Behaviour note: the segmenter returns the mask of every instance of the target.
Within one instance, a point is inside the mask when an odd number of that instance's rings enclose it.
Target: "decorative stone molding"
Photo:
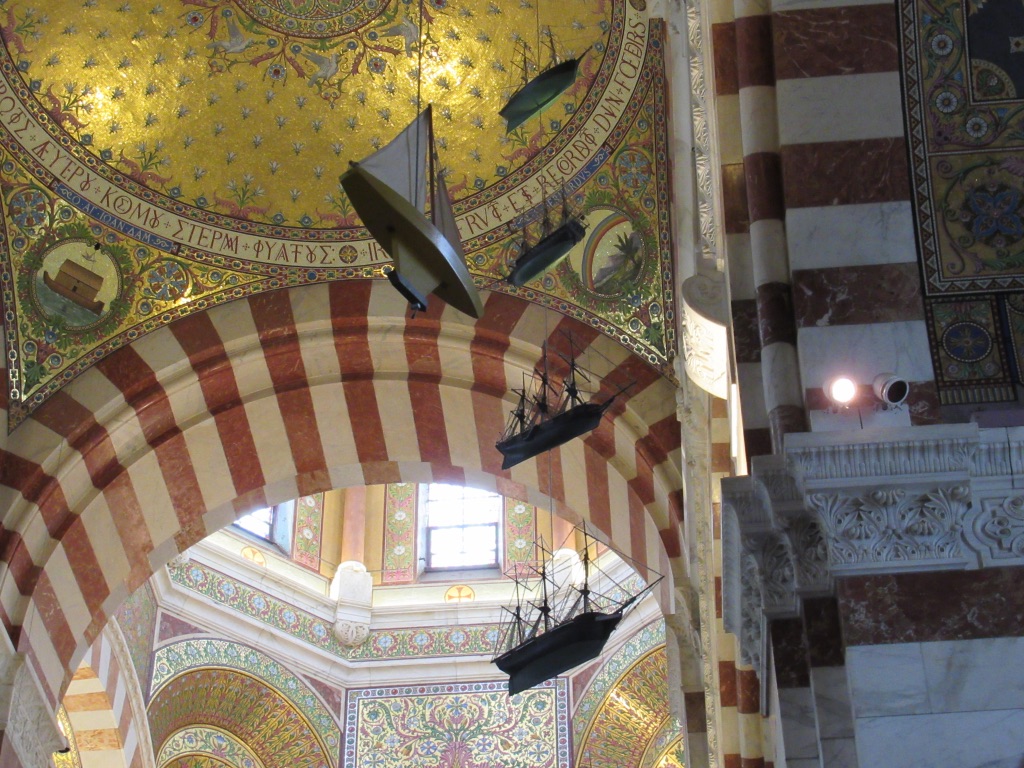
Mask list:
[[[686,279],[682,285],[682,332],[681,337],[686,373],[693,382],[712,395],[724,399],[728,398],[728,335],[725,308],[724,274],[718,272],[710,274],[697,274]]]
[[[102,633],[110,646],[112,654],[117,660],[131,712],[132,721],[135,725],[137,736],[137,749],[141,757],[143,768],[155,768],[156,764],[150,732],[148,715],[144,696],[126,640],[116,621],[109,621],[104,627]]]
[[[829,566],[828,549],[825,537],[817,521],[808,515],[790,518],[785,525],[785,533],[793,553],[795,589],[800,596],[817,596],[832,593],[833,581]]]
[[[962,546],[961,528],[970,500],[967,485],[955,485],[918,493],[899,488],[877,488],[856,496],[841,494],[811,494],[807,500],[820,519],[828,540],[831,564],[849,572],[862,565],[875,572],[879,564],[892,563],[967,567],[970,562]]]
[[[740,664],[748,665],[757,671],[758,676],[763,679],[762,668],[764,633],[764,615],[762,608],[764,597],[762,590],[762,582],[757,563],[754,557],[748,554],[743,554],[740,570],[741,588],[741,626],[738,635],[740,642]]]
[[[1005,497],[982,500],[978,513],[972,516],[971,524],[967,531],[968,540],[975,544],[981,554],[983,565],[1017,564],[1024,561],[1024,495],[1012,495]]]
[[[41,694],[41,689],[31,668],[22,654],[15,654],[10,649],[0,648],[0,728],[3,732],[7,745],[14,750],[17,763],[23,766],[51,766],[53,753],[67,745],[57,726],[55,714]]]
[[[338,566],[331,585],[330,594],[337,599],[335,622],[333,629],[335,637],[344,645],[354,647],[361,645],[369,637],[372,607],[372,575],[368,573],[364,565],[356,561],[346,561]]]

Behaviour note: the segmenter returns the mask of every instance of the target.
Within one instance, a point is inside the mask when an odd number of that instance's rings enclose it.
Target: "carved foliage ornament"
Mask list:
[[[811,494],[807,500],[818,513],[827,535],[832,566],[920,561],[964,559],[961,531],[961,523],[969,503],[969,491],[966,486],[957,485],[917,494],[903,489],[876,489],[859,496],[840,494]]]
[[[1017,495],[995,500],[987,500],[982,504],[983,512],[974,520],[973,531],[982,546],[992,560],[1004,560],[1014,558],[1024,558],[1024,496]]]

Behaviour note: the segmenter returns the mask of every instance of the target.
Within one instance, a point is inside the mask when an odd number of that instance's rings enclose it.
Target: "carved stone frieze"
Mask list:
[[[818,522],[809,516],[794,517],[787,522],[785,530],[793,556],[795,583],[795,589],[802,596],[827,594],[832,591],[833,582],[829,566],[827,542]]]
[[[765,537],[764,542],[755,555],[759,563],[762,582],[763,600],[763,610],[770,619],[779,616],[794,616],[798,611],[795,588],[795,572],[793,558],[787,539],[781,534],[774,532]]]
[[[963,545],[962,524],[971,499],[967,485],[953,485],[915,493],[903,488],[875,488],[858,495],[817,493],[808,496],[808,502],[818,516],[827,538],[831,567],[842,571],[875,570],[882,564],[895,564],[912,567],[916,564],[967,565],[970,561]]]
[[[0,684],[0,725],[7,743],[14,750],[16,758],[13,762],[26,766],[52,766],[52,754],[65,747],[66,743],[57,726],[54,712],[45,701],[31,668],[20,654],[6,654],[0,650],[0,655],[5,656]]]
[[[1010,496],[982,501],[967,530],[969,539],[978,547],[984,564],[1001,565],[1024,563],[1024,495],[1016,494]]]
[[[740,640],[740,663],[754,668],[760,674],[762,658],[762,644],[764,640],[764,615],[762,609],[764,599],[761,576],[756,559],[752,555],[743,554],[740,568],[741,590],[741,626],[737,634]]]
[[[728,335],[724,299],[724,274],[718,272],[711,274],[696,274],[686,279],[682,286],[682,332],[681,336],[686,373],[693,382],[712,395],[724,399],[728,398]]]

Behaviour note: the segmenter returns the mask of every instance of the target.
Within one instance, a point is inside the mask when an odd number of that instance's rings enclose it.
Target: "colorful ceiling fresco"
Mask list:
[[[918,239],[922,252],[927,313],[934,369],[942,403],[950,404],[1013,400],[1024,365],[1024,159],[1024,5],[974,0],[900,0],[900,13],[908,129]]]
[[[637,661],[665,643],[665,624],[663,618],[647,625],[633,635],[607,659],[590,682],[585,693],[580,697],[573,713],[573,743],[579,746],[609,692],[618,681]]]
[[[569,741],[566,685],[564,680],[551,681],[512,697],[508,696],[507,683],[471,683],[350,690],[346,712],[346,735],[342,765],[346,768],[405,768],[411,764],[425,768],[569,768]]]
[[[660,646],[639,659],[621,676],[604,698],[582,737],[575,745],[578,765],[598,765],[608,768],[635,768],[645,763],[645,756],[650,753],[656,756],[659,766],[666,752],[674,755],[682,742],[682,729],[669,712],[667,683],[668,671],[664,646]],[[675,738],[666,741],[665,721],[675,733]]]
[[[338,657],[354,662],[363,662],[444,656],[491,655],[497,636],[497,625],[476,625],[372,630],[367,641],[356,647],[343,646],[332,633],[333,619],[322,617],[292,605],[264,591],[240,582],[197,562],[182,565],[168,564],[168,573],[175,584],[202,595],[221,605]]]
[[[188,671],[171,680],[154,695],[148,706],[151,735],[155,751],[159,753],[167,742],[179,731],[198,725],[211,727],[227,733],[243,744],[268,768],[321,768],[337,765],[337,749],[330,749],[321,741],[309,720],[281,693],[253,677],[234,670],[218,668],[204,668]]]
[[[260,651],[237,643],[213,639],[189,639],[162,647],[154,653],[152,690],[154,697],[166,683],[189,671],[204,668],[220,668],[236,670],[261,681],[287,699],[315,729],[319,737],[331,752],[336,752],[340,743],[339,727],[335,717],[328,708],[301,679],[281,664]]]
[[[663,26],[646,20],[641,0],[607,0],[564,7],[548,3],[495,3],[483,0],[354,0],[343,4],[306,6],[278,0],[146,0],[116,4],[11,1],[4,6],[0,68],[0,194],[2,198],[2,284],[11,386],[11,426],[104,355],[177,318],[256,292],[315,282],[380,277],[387,258],[361,227],[338,183],[339,172],[397,134],[415,113],[417,100],[435,104],[438,147],[471,271],[479,287],[510,292],[591,323],[670,376],[674,348]],[[517,83],[515,50],[547,46],[549,27],[560,54],[584,53],[579,80],[541,117],[507,134],[496,110]],[[522,290],[503,283],[524,228],[538,228],[545,200],[560,200],[563,188],[591,230],[567,260]]]
[[[262,762],[247,746],[230,734],[219,729],[200,726],[193,726],[178,731],[165,741],[156,758],[157,768],[181,768],[211,764],[216,765],[223,765],[229,768],[265,768]]]

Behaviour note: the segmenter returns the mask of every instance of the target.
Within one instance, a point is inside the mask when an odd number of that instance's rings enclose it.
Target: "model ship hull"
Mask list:
[[[580,58],[574,58],[559,63],[542,72],[524,85],[513,95],[499,112],[500,116],[506,120],[508,133],[513,131],[523,123],[553,103],[576,79]]]
[[[601,653],[611,634],[617,627],[623,616],[622,609],[612,613],[586,612],[578,615],[554,628],[519,645],[493,660],[498,668],[509,675],[509,694],[513,695],[554,677],[595,658]]]
[[[583,403],[565,411],[548,420],[537,423],[520,433],[495,444],[504,457],[502,469],[508,469],[526,460],[565,443],[596,428],[614,398],[602,403]]]
[[[585,228],[578,219],[570,219],[543,238],[517,259],[512,271],[506,279],[515,286],[521,287],[547,270],[570,252],[572,248],[582,240],[585,234]]]

